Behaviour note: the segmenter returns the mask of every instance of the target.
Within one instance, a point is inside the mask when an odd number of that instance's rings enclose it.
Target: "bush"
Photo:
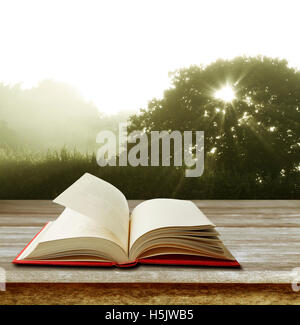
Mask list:
[[[111,183],[120,189],[128,199],[148,199],[158,197],[190,199],[300,199],[300,173],[273,178],[267,175],[262,181],[258,181],[256,175],[247,173],[237,174],[222,171],[215,173],[206,167],[203,175],[198,178],[184,178],[184,169],[172,167],[99,167],[96,162],[95,155],[82,154],[76,151],[70,152],[64,149],[59,152],[50,152],[45,155],[34,155],[25,152],[21,154],[5,153],[0,158],[0,199],[53,199],[86,172],[93,174]]]

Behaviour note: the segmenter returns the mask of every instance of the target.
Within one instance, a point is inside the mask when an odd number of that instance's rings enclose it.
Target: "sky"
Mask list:
[[[123,110],[136,110],[146,107],[148,101],[155,97],[161,97],[170,84],[169,72],[195,64],[208,64],[219,58],[232,58],[239,55],[255,55],[259,54],[287,59],[291,66],[300,68],[299,21],[300,1],[294,0],[222,0],[197,1],[185,0],[180,1],[174,0],[109,0],[105,1],[27,0],[0,0],[0,82],[7,84],[22,83],[24,88],[35,86],[40,80],[51,79],[68,83],[76,87],[85,98],[94,102],[100,111],[110,114]]]

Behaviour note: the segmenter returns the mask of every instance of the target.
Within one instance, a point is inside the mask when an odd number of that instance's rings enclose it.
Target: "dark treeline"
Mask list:
[[[99,167],[96,162],[96,157],[92,155],[86,155],[76,152],[68,152],[63,150],[59,153],[53,153],[40,159],[23,159],[4,161],[0,161],[0,199],[53,199],[86,172],[91,173],[117,186],[125,195],[129,199],[148,199],[158,197],[164,197],[188,199],[300,199],[300,175],[271,178],[263,182],[257,182],[256,174],[246,173],[234,175],[230,170],[216,173],[207,167],[203,175],[198,178],[184,178],[184,170],[171,167]]]

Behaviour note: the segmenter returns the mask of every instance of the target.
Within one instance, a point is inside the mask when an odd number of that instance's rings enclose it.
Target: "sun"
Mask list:
[[[222,88],[216,91],[214,95],[214,97],[221,100],[225,102],[231,102],[236,98],[235,93],[233,89],[230,85],[227,85]]]

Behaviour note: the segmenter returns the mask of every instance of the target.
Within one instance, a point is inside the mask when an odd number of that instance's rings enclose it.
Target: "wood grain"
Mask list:
[[[202,304],[200,305],[216,304],[220,305],[245,304],[256,304],[260,305],[273,304],[279,305],[286,304],[292,305],[300,304],[300,294],[292,291],[289,285],[260,284],[256,285],[234,284],[225,284],[221,285],[215,284],[123,284],[79,284],[71,283],[65,284],[61,283],[47,284],[43,283],[41,284],[8,284],[6,292],[0,292],[0,304],[23,304],[27,305],[36,304],[42,305],[49,304],[104,304],[115,305],[124,304],[185,305],[183,304],[195,305]]]

